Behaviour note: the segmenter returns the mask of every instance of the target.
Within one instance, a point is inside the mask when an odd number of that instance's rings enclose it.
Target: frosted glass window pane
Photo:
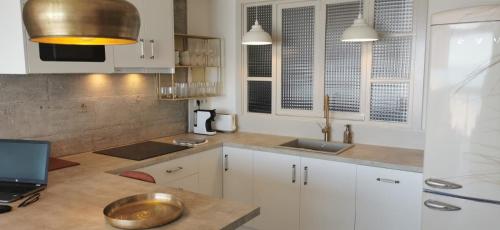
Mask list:
[[[272,113],[272,81],[248,81],[248,111],[258,113]]]
[[[359,2],[345,3],[327,5],[325,59],[325,93],[330,96],[330,107],[332,111],[347,112],[360,112],[361,65],[361,43],[342,42],[341,39],[343,33],[348,27],[352,25],[353,20],[357,18],[359,11]]]
[[[390,37],[384,38],[374,43],[373,48],[373,56],[372,79],[399,79],[406,80],[410,78],[412,59],[412,47],[413,37],[407,36],[405,37]]]
[[[413,30],[413,0],[375,0],[375,28],[378,32],[391,33],[411,33]]]
[[[272,45],[265,45],[261,46],[247,46],[247,53],[248,77],[272,77]],[[272,34],[272,5],[266,5],[262,6],[247,7],[247,31],[249,31],[254,24],[256,19],[256,11],[258,14],[258,20],[263,29],[270,34]]]
[[[313,110],[313,87],[314,65],[314,54],[315,10],[314,6],[306,6],[308,7],[288,8],[282,10],[282,51],[281,58],[282,64],[281,68],[282,98],[281,107],[285,109]]]
[[[409,93],[409,83],[372,83],[371,88],[371,93],[372,95],[370,103],[370,119],[372,120],[394,122],[407,122],[408,115]]]

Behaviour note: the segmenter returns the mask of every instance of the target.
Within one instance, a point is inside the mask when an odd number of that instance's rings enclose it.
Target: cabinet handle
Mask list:
[[[448,204],[443,202],[432,200],[428,200],[424,202],[424,204],[425,206],[431,209],[441,211],[460,211],[461,209],[460,207]]]
[[[140,39],[139,41],[140,45],[140,59],[144,59],[145,58],[144,39]]]
[[[155,59],[155,40],[150,40],[151,48],[151,54],[150,59]]]
[[[377,178],[376,180],[380,182],[387,183],[396,184],[400,184],[400,181],[399,180],[395,180],[383,178]]]
[[[441,189],[461,189],[462,187],[461,185],[449,182],[443,180],[435,179],[427,179],[426,181],[425,179],[425,184],[426,184],[431,187]]]
[[[184,168],[182,167],[178,167],[174,169],[170,169],[166,170],[166,174],[167,173],[171,174],[169,173],[175,173],[180,171]]]
[[[308,166],[304,167],[304,185],[307,185],[308,183],[308,167],[306,167]]]
[[[295,183],[296,181],[296,167],[295,163],[292,167],[292,183]]]
[[[223,170],[228,171],[229,170],[228,163],[229,163],[228,158],[228,154],[226,154],[224,155],[225,161],[225,169]]]

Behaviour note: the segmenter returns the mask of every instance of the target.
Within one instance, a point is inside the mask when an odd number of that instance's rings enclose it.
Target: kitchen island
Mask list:
[[[90,153],[84,153],[66,157],[65,159],[81,163],[79,166],[54,171],[49,173],[49,184],[46,190],[42,192],[40,200],[25,208],[16,208],[20,201],[10,205],[14,207],[12,212],[0,215],[0,228],[7,230],[60,230],[81,229],[89,230],[116,229],[106,223],[102,211],[106,205],[118,199],[137,194],[159,192],[172,194],[183,200],[185,207],[185,212],[181,218],[172,223],[155,229],[235,229],[259,215],[259,208],[247,205],[225,201],[203,195],[177,189],[170,188],[118,176],[106,172],[121,167],[128,167],[138,162]]]

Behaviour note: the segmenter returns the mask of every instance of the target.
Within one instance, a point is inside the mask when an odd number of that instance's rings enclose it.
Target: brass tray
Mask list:
[[[184,210],[183,202],[174,196],[169,194],[161,193],[156,193],[152,194],[144,194],[136,195],[124,198],[111,203],[104,208],[103,212],[109,224],[115,227],[123,229],[146,229],[156,227],[170,223],[178,219],[182,214]]]

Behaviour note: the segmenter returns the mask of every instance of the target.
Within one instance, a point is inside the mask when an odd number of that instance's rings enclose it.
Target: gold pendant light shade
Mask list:
[[[23,20],[31,41],[35,42],[53,44],[90,45],[123,45],[136,43],[139,34],[140,26],[140,16],[137,8],[126,0],[29,0],[25,5],[23,11]]]

